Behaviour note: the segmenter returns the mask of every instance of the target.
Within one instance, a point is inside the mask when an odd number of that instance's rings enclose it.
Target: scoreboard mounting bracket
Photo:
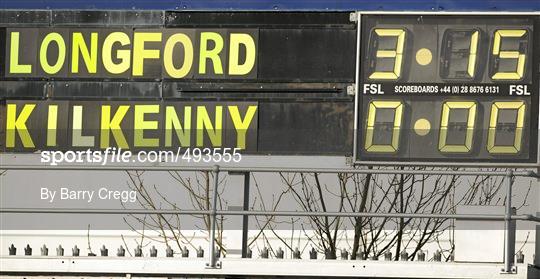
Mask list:
[[[539,122],[540,68],[540,12],[356,12],[357,33],[356,82],[353,152],[354,163],[360,165],[430,166],[540,168]]]

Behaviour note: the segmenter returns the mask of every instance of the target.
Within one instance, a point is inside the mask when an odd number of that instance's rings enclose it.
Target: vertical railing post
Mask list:
[[[208,254],[209,259],[207,265],[208,268],[216,268],[217,261],[216,256],[215,243],[217,215],[217,199],[218,195],[219,173],[219,165],[215,165],[213,170],[214,180],[214,185],[212,193],[212,200],[210,214],[210,221],[209,244],[209,256]]]
[[[507,181],[506,207],[505,214],[505,231],[506,229],[505,237],[504,271],[502,272],[506,273],[510,273],[514,272],[513,268],[514,268],[515,241],[515,233],[516,228],[515,223],[512,222],[513,209],[512,206],[512,193],[513,179],[514,177],[512,169],[508,169],[505,177]]]
[[[540,268],[540,223],[537,223],[536,228],[535,254],[534,261],[533,265],[534,265],[538,268]],[[540,208],[536,214],[536,217],[539,217],[540,219]],[[539,192],[539,199],[540,197],[540,190]]]
[[[242,258],[247,258],[248,256],[248,232],[249,228],[248,224],[249,220],[249,216],[247,215],[243,215],[242,218],[242,246],[241,250],[242,254]],[[249,200],[250,192],[250,172],[246,172],[245,174],[244,172],[244,191],[243,204],[243,208],[244,212],[249,210],[249,206],[250,198]]]

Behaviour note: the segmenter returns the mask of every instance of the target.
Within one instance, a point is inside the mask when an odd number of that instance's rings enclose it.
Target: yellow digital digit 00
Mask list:
[[[402,102],[398,101],[372,101],[369,105],[367,121],[365,144],[365,150],[368,152],[394,152],[398,151],[399,147],[399,139],[402,120],[403,108]],[[374,139],[375,125],[377,113],[377,109],[394,109],[394,115],[392,131],[391,144],[374,144],[373,139]]]
[[[493,48],[492,55],[497,56],[501,59],[512,59],[517,60],[516,67],[515,71],[507,72],[503,72],[497,71],[492,77],[493,80],[518,80],[522,78],[524,74],[526,57],[526,53],[520,53],[519,49],[515,50],[501,50],[501,43],[502,39],[506,37],[521,38],[527,34],[527,30],[522,29],[516,30],[510,30],[502,29],[495,31],[494,35]]]
[[[523,101],[514,101],[500,102],[493,102],[491,109],[491,113],[488,131],[488,136],[487,149],[489,153],[494,154],[514,154],[518,153],[521,149],[521,144],[522,140],[526,106]],[[500,110],[517,110],[515,132],[513,145],[498,146],[495,144],[498,121],[499,113]]]
[[[406,32],[402,29],[375,29],[374,32],[380,37],[397,37],[396,49],[392,50],[376,50],[376,58],[394,58],[394,62],[393,71],[389,72],[376,71],[372,73],[369,77],[369,79],[395,80],[399,78],[401,74],[401,69],[403,58],[403,51],[404,49]]]
[[[439,151],[447,153],[467,153],[472,149],[472,145],[474,133],[476,114],[476,102],[470,101],[449,101],[444,103],[441,116],[441,121],[439,137]],[[467,109],[468,111],[465,140],[464,144],[455,145],[447,144],[448,132],[449,120],[451,111],[455,109]]]

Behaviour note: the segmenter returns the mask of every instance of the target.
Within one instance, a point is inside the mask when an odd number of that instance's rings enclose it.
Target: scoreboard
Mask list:
[[[524,164],[537,162],[538,157],[539,61],[540,53],[539,16],[515,15],[439,15],[367,14],[361,16],[359,21],[358,92],[356,155],[359,162],[392,162],[429,164],[434,163],[454,165],[473,164]]]
[[[540,13],[366,12],[290,12],[74,10],[0,10],[0,77],[0,152],[20,152],[31,153],[50,150],[105,150],[108,146],[131,150],[175,150],[179,148],[238,148],[248,155],[307,155],[352,157],[354,163],[375,165],[538,166],[540,51]]]

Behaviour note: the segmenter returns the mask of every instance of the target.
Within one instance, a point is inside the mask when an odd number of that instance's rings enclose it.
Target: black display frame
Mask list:
[[[363,130],[366,112],[363,108],[365,99],[363,90],[364,78],[362,58],[366,55],[366,48],[369,43],[362,40],[370,36],[364,32],[369,32],[362,24],[366,18],[373,16],[402,16],[423,18],[424,16],[435,17],[497,17],[522,16],[530,18],[533,26],[533,39],[536,43],[540,37],[540,16],[536,13],[523,13],[459,12],[446,13],[428,12],[357,12],[353,15],[357,18],[357,55],[356,78],[355,114],[354,125],[355,129],[353,147],[353,160],[356,165],[423,166],[444,166],[467,167],[540,167],[540,146],[538,142],[539,124],[540,66],[540,44],[533,44],[530,64],[531,74],[531,94],[530,127],[529,158],[524,160],[512,160],[504,158],[499,160],[471,158],[472,159],[454,158],[434,159],[402,157],[389,155],[377,157],[371,157],[363,156],[361,150],[363,146],[365,134]],[[438,53],[434,56],[438,58]]]

